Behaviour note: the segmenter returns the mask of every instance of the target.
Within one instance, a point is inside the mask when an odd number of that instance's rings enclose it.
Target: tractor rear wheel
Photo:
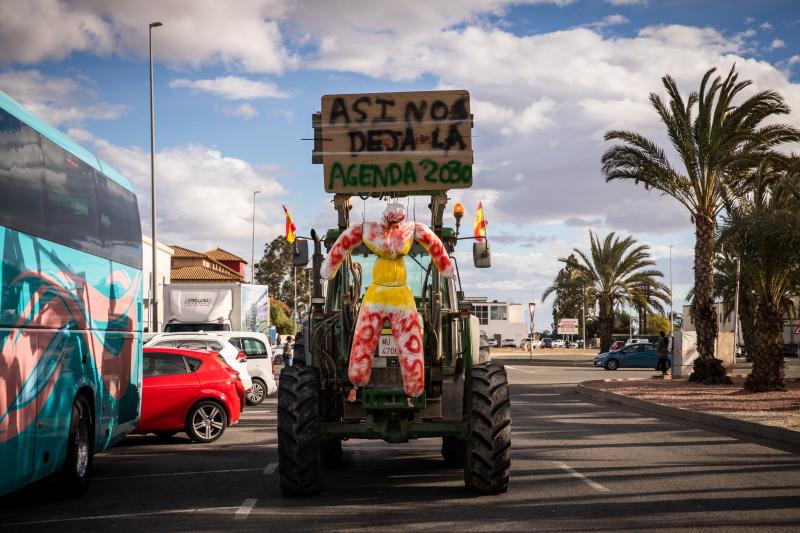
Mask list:
[[[278,444],[280,485],[283,496],[304,496],[318,493],[321,488],[321,470],[322,466],[318,420],[319,416],[320,386],[320,375],[317,367],[287,366],[282,369],[280,377],[278,395]]]
[[[469,437],[466,443],[464,469],[465,484],[468,489],[484,494],[496,494],[506,492],[509,483],[511,459],[511,409],[507,375],[504,366],[496,363],[489,363],[470,367],[467,385],[467,401],[466,405],[469,424]]]

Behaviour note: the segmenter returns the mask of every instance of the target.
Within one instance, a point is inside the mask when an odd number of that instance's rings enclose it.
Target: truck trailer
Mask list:
[[[264,285],[233,283],[173,283],[165,285],[164,296],[164,332],[204,331],[252,331],[267,332],[269,325],[269,294],[268,287]]]

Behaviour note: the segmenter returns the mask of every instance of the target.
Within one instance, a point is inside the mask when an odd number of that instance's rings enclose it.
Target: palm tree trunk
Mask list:
[[[753,368],[745,383],[745,388],[753,392],[780,391],[786,390],[785,381],[785,370],[783,356],[783,318],[780,306],[767,302],[762,301],[757,305],[754,341],[752,345]]]
[[[694,296],[691,312],[697,335],[697,348],[699,356],[694,362],[693,371],[688,380],[707,384],[730,383],[730,379],[726,375],[720,360],[715,358],[715,347],[718,331],[716,311],[713,298],[714,292],[713,266],[715,246],[715,219],[695,213],[696,238],[694,264],[695,275]]]
[[[608,298],[601,296],[600,299],[598,323],[600,335],[600,341],[601,345],[600,349],[602,353],[609,351],[613,340],[612,336],[614,324],[614,317],[613,304]]]

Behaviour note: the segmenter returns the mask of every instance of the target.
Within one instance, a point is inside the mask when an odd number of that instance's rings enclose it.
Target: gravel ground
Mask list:
[[[685,379],[665,380],[658,378],[630,381],[593,381],[584,383],[584,385],[617,393],[656,403],[693,410],[707,412],[729,417],[800,431],[800,379],[787,379],[787,392],[752,393],[743,389],[744,377],[734,377],[732,385],[723,386],[717,385],[712,386],[690,383]]]

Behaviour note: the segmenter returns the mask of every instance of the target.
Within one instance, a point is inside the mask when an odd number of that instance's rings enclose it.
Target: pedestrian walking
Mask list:
[[[666,337],[664,331],[660,331],[657,343],[657,353],[658,357],[656,369],[662,371],[662,375],[666,375],[669,365],[669,341]]]
[[[284,347],[283,357],[284,365],[292,366],[293,358],[293,343],[294,341],[292,336],[287,336],[285,340]]]

